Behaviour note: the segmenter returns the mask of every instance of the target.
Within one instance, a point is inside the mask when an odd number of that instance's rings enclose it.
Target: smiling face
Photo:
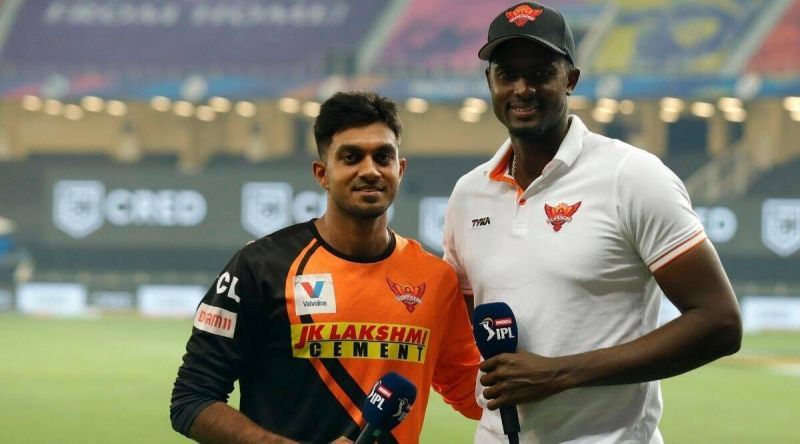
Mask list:
[[[571,93],[578,81],[579,70],[570,67],[564,58],[538,43],[522,38],[517,38],[504,43],[492,53],[490,66],[485,71],[495,114],[500,122],[504,124],[512,136],[523,138],[545,136],[566,127],[568,116],[567,95]]]
[[[368,125],[345,129],[334,134],[324,160],[314,162],[314,174],[320,185],[328,191],[328,211],[335,211],[347,216],[359,219],[370,219],[382,216],[394,201],[407,161],[399,157],[398,141],[393,131],[383,123],[373,123]]]

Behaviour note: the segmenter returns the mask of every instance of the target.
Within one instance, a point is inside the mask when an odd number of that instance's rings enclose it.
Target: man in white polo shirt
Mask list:
[[[487,44],[479,51],[479,58],[489,61],[486,76],[496,116],[508,129],[509,137],[491,159],[460,178],[451,196],[445,224],[445,257],[458,272],[463,292],[477,304],[504,301],[514,310],[519,328],[518,353],[499,355],[483,362],[478,395],[486,409],[476,434],[475,443],[506,442],[497,408],[516,404],[521,424],[520,443],[662,443],[658,427],[662,406],[658,380],[685,372],[740,349],[741,321],[736,298],[715,251],[693,211],[683,184],[656,156],[621,142],[590,132],[577,116],[568,115],[567,98],[578,82],[580,72],[575,66],[573,36],[560,13],[539,4],[523,3],[503,11],[490,25]],[[662,293],[682,312],[676,320],[656,328]]]

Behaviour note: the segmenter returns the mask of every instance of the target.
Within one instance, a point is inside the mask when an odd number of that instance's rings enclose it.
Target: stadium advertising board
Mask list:
[[[326,206],[326,195],[308,172],[306,163],[249,168],[219,168],[195,174],[180,174],[170,167],[109,167],[47,166],[39,172],[20,168],[7,172],[23,183],[27,180],[42,184],[29,190],[40,193],[40,199],[31,199],[11,188],[0,190],[3,216],[20,221],[17,240],[20,245],[35,244],[45,248],[114,249],[141,250],[171,248],[177,251],[199,249],[232,250],[251,240],[293,223],[306,221],[323,213]],[[776,197],[752,197],[720,202],[695,202],[695,209],[720,254],[724,258],[792,260],[800,259],[800,198]],[[401,234],[418,239],[432,252],[441,253],[442,228],[448,195],[455,180],[431,180],[426,173],[415,176],[411,169],[390,212],[391,226]]]
[[[42,283],[30,282],[18,284],[16,291],[16,303],[18,311],[26,314],[39,315],[71,316],[82,315],[86,313],[88,307],[87,302],[87,290],[84,285],[76,283]]]
[[[800,330],[800,297],[744,296],[741,305],[744,330],[749,332],[769,330]]]
[[[150,284],[138,286],[137,295],[139,313],[147,317],[188,317],[194,314],[206,290],[203,286],[181,285],[159,285]]]
[[[43,239],[53,246],[65,247],[120,248],[145,249],[149,247],[206,248],[230,249],[294,223],[306,221],[322,214],[327,205],[326,195],[311,177],[300,180],[291,174],[271,174],[270,180],[223,173],[210,173],[199,176],[184,176],[172,174],[133,172],[96,172],[49,174],[47,189],[47,223]],[[408,199],[399,198],[395,205],[406,207]],[[395,213],[394,207],[388,212],[391,221]]]

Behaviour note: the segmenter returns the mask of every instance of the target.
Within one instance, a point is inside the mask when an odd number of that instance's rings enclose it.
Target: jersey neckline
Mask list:
[[[307,222],[309,228],[320,245],[333,255],[349,262],[362,263],[375,263],[387,259],[394,251],[396,247],[396,237],[394,232],[387,227],[387,230],[390,235],[390,242],[386,249],[380,255],[368,257],[360,256],[354,256],[346,254],[337,250],[323,239],[314,222],[318,219],[314,218]]]

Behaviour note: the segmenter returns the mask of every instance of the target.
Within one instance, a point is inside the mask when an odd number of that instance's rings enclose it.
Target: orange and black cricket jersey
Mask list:
[[[384,254],[373,258],[353,258],[336,251],[321,238],[312,221],[288,227],[252,243],[238,251],[198,306],[193,329],[172,394],[171,416],[174,429],[186,434],[200,411],[215,401],[226,401],[236,379],[240,381],[240,411],[269,431],[302,442],[329,442],[343,435],[355,440],[363,423],[360,407],[374,383],[387,372],[394,371],[408,378],[418,388],[418,397],[408,417],[383,442],[418,443],[431,384],[455,408],[471,418],[479,418],[481,411],[473,399],[479,357],[455,273],[440,259],[424,251],[417,242],[392,233],[392,242]]]

